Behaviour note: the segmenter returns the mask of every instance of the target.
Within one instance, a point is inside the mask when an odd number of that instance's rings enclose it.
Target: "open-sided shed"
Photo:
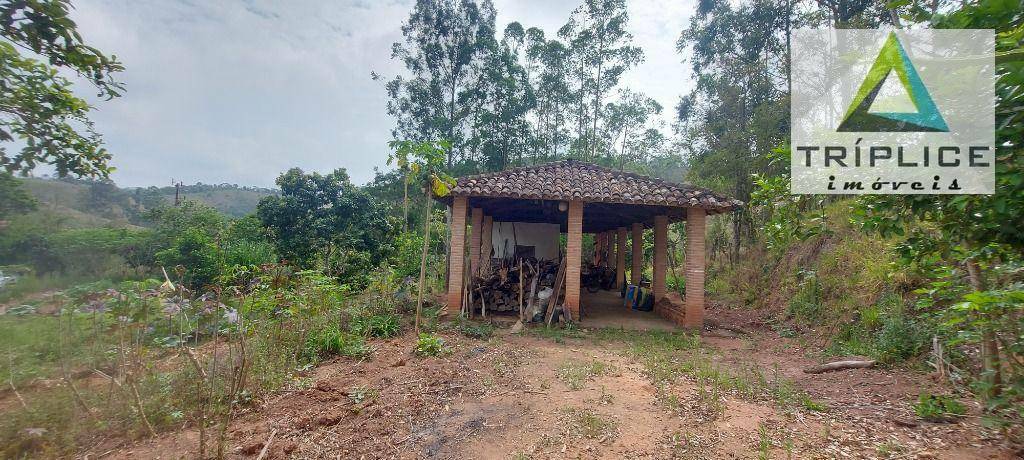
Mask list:
[[[472,223],[469,238],[469,268],[472,274],[479,270],[482,259],[492,257],[494,228],[504,223],[520,223],[557,225],[566,236],[565,308],[573,319],[579,319],[583,233],[593,233],[595,242],[613,253],[618,287],[625,283],[625,255],[627,234],[632,234],[632,255],[631,284],[639,284],[643,267],[642,236],[644,228],[653,228],[654,246],[652,289],[656,303],[666,295],[666,287],[668,223],[686,220],[685,297],[682,308],[660,306],[658,313],[677,324],[697,328],[703,323],[705,260],[705,223],[707,215],[729,212],[741,206],[741,202],[698,187],[616,170],[574,160],[551,163],[459,178],[449,197],[444,198],[452,207],[449,285],[447,307],[458,312],[463,303],[467,215]]]

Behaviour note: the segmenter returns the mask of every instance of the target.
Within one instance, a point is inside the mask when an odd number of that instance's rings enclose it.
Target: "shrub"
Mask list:
[[[344,332],[334,324],[318,330],[312,333],[307,337],[304,349],[304,357],[311,362],[328,358],[332,356],[339,355],[355,358],[367,357],[371,350],[366,344],[362,336]]]
[[[378,314],[353,318],[350,324],[350,329],[353,334],[365,337],[371,336],[381,338],[391,338],[399,335],[401,328],[401,317],[396,314]]]
[[[212,284],[221,271],[222,267],[222,253],[210,236],[199,229],[189,228],[177,237],[171,247],[156,254],[156,259],[159,264],[169,267],[182,266],[186,269],[185,283],[193,288],[200,288]]]
[[[927,393],[921,393],[918,398],[918,402],[913,406],[916,414],[924,420],[933,421],[947,421],[951,419],[965,414],[966,410],[965,406],[952,396],[940,395],[934,395]]]
[[[801,280],[799,289],[789,302],[787,313],[798,321],[808,324],[815,322],[820,318],[822,311],[822,296],[821,289],[816,272],[805,270],[801,270],[799,274]]]
[[[416,353],[420,356],[437,356],[445,352],[446,350],[445,344],[443,339],[432,334],[422,333],[419,336],[416,347]]]

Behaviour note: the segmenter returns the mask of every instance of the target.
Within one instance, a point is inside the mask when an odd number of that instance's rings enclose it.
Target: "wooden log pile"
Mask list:
[[[492,259],[489,265],[485,263],[480,273],[471,278],[471,315],[478,313],[484,315],[488,312],[518,312],[528,309],[536,300],[539,290],[553,285],[560,264],[556,261],[530,258],[510,259]]]

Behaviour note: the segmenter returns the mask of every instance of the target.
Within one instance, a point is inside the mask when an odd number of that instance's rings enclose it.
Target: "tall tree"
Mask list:
[[[622,89],[619,93],[618,100],[607,104],[605,111],[607,119],[605,133],[608,146],[607,152],[609,161],[617,161],[619,168],[624,169],[625,164],[630,161],[643,161],[649,152],[649,147],[654,145],[644,141],[654,141],[658,136],[648,132],[647,125],[653,116],[659,115],[663,107],[653,99],[627,89]],[[651,128],[654,133],[661,134],[658,130]],[[618,152],[614,151],[618,144]]]
[[[577,110],[578,145],[584,158],[596,159],[599,150],[598,126],[602,119],[602,102],[607,93],[616,86],[625,71],[642,61],[643,53],[640,48],[632,45],[632,36],[626,29],[628,18],[625,0],[585,0],[583,4],[575,10],[566,25],[560,29],[559,35],[569,43],[579,70],[576,76],[579,106]]]
[[[398,119],[393,135],[397,138],[420,140],[448,138],[454,147],[446,152],[446,162],[449,169],[453,166],[456,154],[465,154],[466,130],[477,103],[476,83],[481,67],[481,62],[493,47],[494,41],[496,12],[490,0],[485,0],[479,3],[473,0],[417,0],[409,18],[402,28],[404,42],[393,44],[392,59],[403,61],[409,76],[397,76],[385,85],[389,96],[388,112]],[[381,78],[374,73],[374,79]]]
[[[709,185],[713,184],[741,200],[749,201],[752,189],[751,174],[764,172],[772,166],[766,155],[784,139],[788,124],[786,33],[790,25],[788,4],[765,0],[736,4],[723,0],[704,0],[698,6],[697,12],[677,43],[680,52],[690,52],[692,71],[698,81],[695,89],[681,100],[677,108],[677,115],[683,134],[698,137],[697,142],[690,143],[689,159],[691,180]],[[732,258],[738,258],[742,234],[752,227],[748,212],[732,216],[733,232]]]
[[[536,105],[536,99],[525,70],[518,64],[517,56],[514,51],[515,41],[496,44],[494,51],[488,54],[482,64],[481,75],[477,89],[477,98],[481,103],[478,114],[474,118],[474,135],[471,140],[474,150],[478,150],[484,167],[490,171],[503,170],[512,163],[521,164],[524,153],[532,143],[530,139],[531,133],[525,116]]]
[[[568,48],[559,40],[546,40],[543,31],[537,28],[529,28],[526,33],[526,68],[530,75],[537,99],[537,105],[532,116],[534,136],[537,146],[533,159],[534,163],[559,156],[562,151],[561,146],[568,141],[570,135],[566,125],[568,118],[566,111],[572,104],[572,96],[567,78],[567,69],[570,53]]]
[[[124,88],[113,76],[124,68],[114,55],[108,56],[84,42],[69,14],[71,7],[69,0],[0,0],[0,34],[6,41],[0,42],[0,142],[12,142],[18,139],[24,146],[13,155],[0,145],[0,165],[8,172],[26,174],[40,164],[52,165],[59,176],[74,175],[106,178],[110,171],[110,155],[102,146],[102,140],[88,117],[91,107],[85,100],[75,95],[70,81],[59,74],[59,70],[71,71],[92,83],[101,97],[109,99],[120,96]],[[23,55],[22,49],[46,58],[48,63]]]

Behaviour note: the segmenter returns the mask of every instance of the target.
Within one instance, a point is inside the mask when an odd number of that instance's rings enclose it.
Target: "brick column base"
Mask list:
[[[686,249],[685,272],[686,285],[685,290],[685,312],[684,325],[689,328],[699,329],[703,327],[704,306],[705,262],[705,252],[706,214],[705,210],[698,208],[688,208],[686,226]]]
[[[579,201],[570,201],[568,208],[567,231],[566,264],[565,299],[564,307],[570,315],[573,321],[580,321],[580,303],[581,271],[581,265],[583,202]]]
[[[449,285],[446,308],[448,313],[461,311],[464,274],[464,265],[467,201],[467,197],[454,197],[450,225],[451,238],[449,252]]]

